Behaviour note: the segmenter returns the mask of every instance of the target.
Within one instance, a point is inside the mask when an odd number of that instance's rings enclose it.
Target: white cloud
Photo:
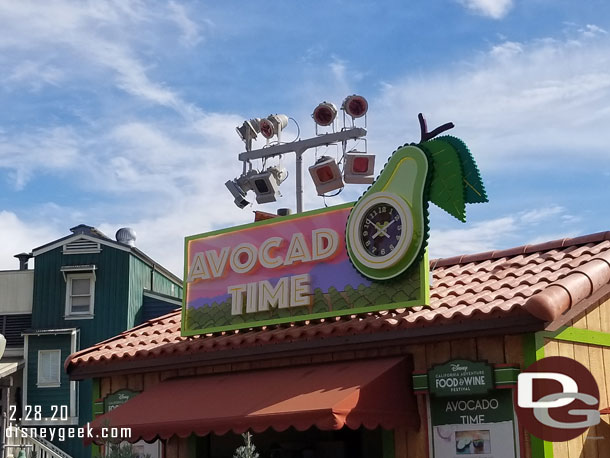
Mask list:
[[[561,238],[575,236],[581,232],[573,224],[580,222],[571,218],[564,208],[556,205],[551,206],[531,209],[515,214],[468,224],[464,229],[431,229],[429,244],[431,258],[443,258],[466,254],[470,254],[508,248],[528,243],[532,244]]]
[[[495,19],[500,19],[506,16],[512,7],[513,5],[513,0],[459,0],[461,4],[470,10],[478,14]]]
[[[3,241],[0,245],[0,270],[17,270],[19,267],[19,262],[13,256],[18,253],[29,252],[34,248],[60,237],[59,233],[55,231],[51,225],[47,224],[42,225],[27,222],[19,218],[15,213],[7,211],[0,211],[0,234],[2,234]]]
[[[584,28],[580,29],[580,31],[584,36],[589,37],[593,37],[596,35],[607,35],[608,33],[606,30],[596,25],[591,24],[587,24]]]
[[[65,76],[63,71],[55,66],[46,64],[45,62],[36,62],[29,60],[25,60],[13,68],[12,72],[5,77],[3,81],[4,85],[11,85],[28,84],[33,91],[39,91],[43,86],[48,85],[58,86]]]
[[[4,58],[4,73],[0,69],[0,80],[10,80],[14,82],[24,78],[24,70],[30,82],[36,73],[28,70],[27,60],[23,61],[23,56],[35,57],[39,62],[28,66],[39,65],[41,61],[49,63],[38,76],[40,83],[56,83],[60,75],[66,77],[66,73],[59,73],[56,68],[64,66],[73,69],[73,79],[88,73],[88,80],[95,76],[105,85],[110,77],[118,88],[137,98],[175,110],[185,117],[194,118],[201,114],[199,110],[162,82],[151,80],[148,66],[137,52],[146,45],[142,41],[149,37],[151,30],[158,29],[170,23],[177,24],[181,31],[183,40],[194,46],[200,39],[198,27],[188,16],[184,7],[171,2],[164,8],[150,8],[147,3],[135,0],[129,1],[103,1],[73,2],[65,0],[54,0],[43,3],[25,0],[18,2],[0,2],[0,49],[11,50]],[[90,75],[97,70],[102,70],[102,75]]]
[[[9,135],[0,131],[0,169],[4,168],[11,171],[11,182],[18,191],[24,188],[34,173],[39,171],[46,172],[52,171],[59,172],[76,168],[80,168],[79,157],[79,139],[71,127],[41,128],[32,133],[24,134]]]
[[[203,38],[201,34],[199,25],[192,20],[190,18],[187,11],[183,5],[179,4],[174,1],[169,1],[168,8],[170,12],[170,17],[181,30],[181,39],[184,44],[188,46],[194,46],[201,42]],[[212,25],[210,21],[206,21],[206,25],[210,26]]]
[[[419,138],[416,117],[417,111],[423,111],[431,128],[451,120],[457,127],[449,133],[468,139],[468,144],[483,168],[541,167],[536,161],[548,168],[555,164],[565,166],[575,159],[576,151],[579,158],[588,157],[607,158],[608,128],[610,118],[610,39],[604,34],[589,37],[581,33],[562,40],[546,39],[520,43],[508,41],[492,46],[490,50],[476,58],[428,72],[425,76],[410,76],[389,82],[381,87],[381,96],[370,104],[378,114],[369,118],[369,149],[380,151],[390,151],[397,145],[385,143],[385,139],[395,137],[395,132],[404,132],[406,139],[415,140]],[[405,125],[411,127],[405,133]]]

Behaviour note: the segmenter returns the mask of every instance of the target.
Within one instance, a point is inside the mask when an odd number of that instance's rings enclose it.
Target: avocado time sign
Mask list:
[[[449,123],[428,132],[424,118],[420,113],[421,141],[417,144],[404,145],[394,152],[375,181],[356,203],[285,217],[185,238],[185,293],[182,312],[182,335],[186,336],[232,329],[429,304],[428,270],[426,251],[428,233],[428,200],[463,222],[466,218],[465,204],[487,202],[487,196],[476,164],[466,145],[460,139],[450,136],[435,137],[454,125]]]
[[[463,455],[479,455],[497,458],[516,458],[518,449],[517,433],[512,400],[512,390],[507,388],[514,385],[518,371],[516,367],[503,366],[495,368],[483,361],[452,360],[443,364],[435,366],[425,374],[414,375],[414,386],[417,391],[429,393],[430,424],[434,458],[452,458]]]
[[[389,281],[380,282],[364,277],[351,263],[346,249],[345,230],[352,203],[340,206],[273,219],[187,238],[185,250],[185,295],[183,301],[182,334],[187,335],[317,318],[420,305],[429,303],[428,266],[424,256],[404,274]]]

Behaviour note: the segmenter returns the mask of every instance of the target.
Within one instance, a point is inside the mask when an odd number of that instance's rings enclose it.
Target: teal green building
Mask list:
[[[93,227],[80,225],[71,229],[70,235],[37,248],[31,252],[35,260],[31,328],[23,331],[25,366],[23,373],[22,403],[19,414],[22,426],[33,427],[54,427],[83,426],[92,419],[92,390],[90,381],[70,381],[64,370],[64,362],[70,354],[110,338],[151,318],[167,313],[181,306],[182,283],[180,279],[135,247],[135,233],[129,228],[119,229],[115,241]],[[55,442],[57,446],[73,457],[88,457],[92,453],[82,445],[82,438]]]

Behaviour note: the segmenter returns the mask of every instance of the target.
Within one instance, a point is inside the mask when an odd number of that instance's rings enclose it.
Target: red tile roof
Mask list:
[[[518,247],[511,249],[443,259],[431,260],[430,267],[433,275],[430,306],[315,320],[289,325],[280,325],[183,338],[180,334],[180,312],[176,311],[143,324],[96,345],[73,354],[64,362],[68,372],[113,361],[132,361],[181,354],[197,353],[327,337],[370,333],[379,331],[442,325],[456,321],[481,320],[511,316],[532,316],[545,321],[557,319],[565,311],[610,283],[610,231],[580,237]]]

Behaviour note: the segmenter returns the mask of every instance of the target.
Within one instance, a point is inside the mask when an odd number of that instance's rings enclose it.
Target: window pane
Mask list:
[[[90,294],[90,279],[72,279],[72,290],[71,295],[86,295]]]
[[[73,310],[75,306],[86,306],[88,307],[90,303],[90,297],[88,296],[81,296],[77,297],[72,297],[71,303],[72,303]]]
[[[59,383],[60,379],[60,351],[43,351],[39,353],[38,382],[44,384]]]
[[[90,312],[90,308],[89,305],[85,305],[85,306],[80,305],[78,306],[72,306],[71,311],[71,313],[88,313]]]

